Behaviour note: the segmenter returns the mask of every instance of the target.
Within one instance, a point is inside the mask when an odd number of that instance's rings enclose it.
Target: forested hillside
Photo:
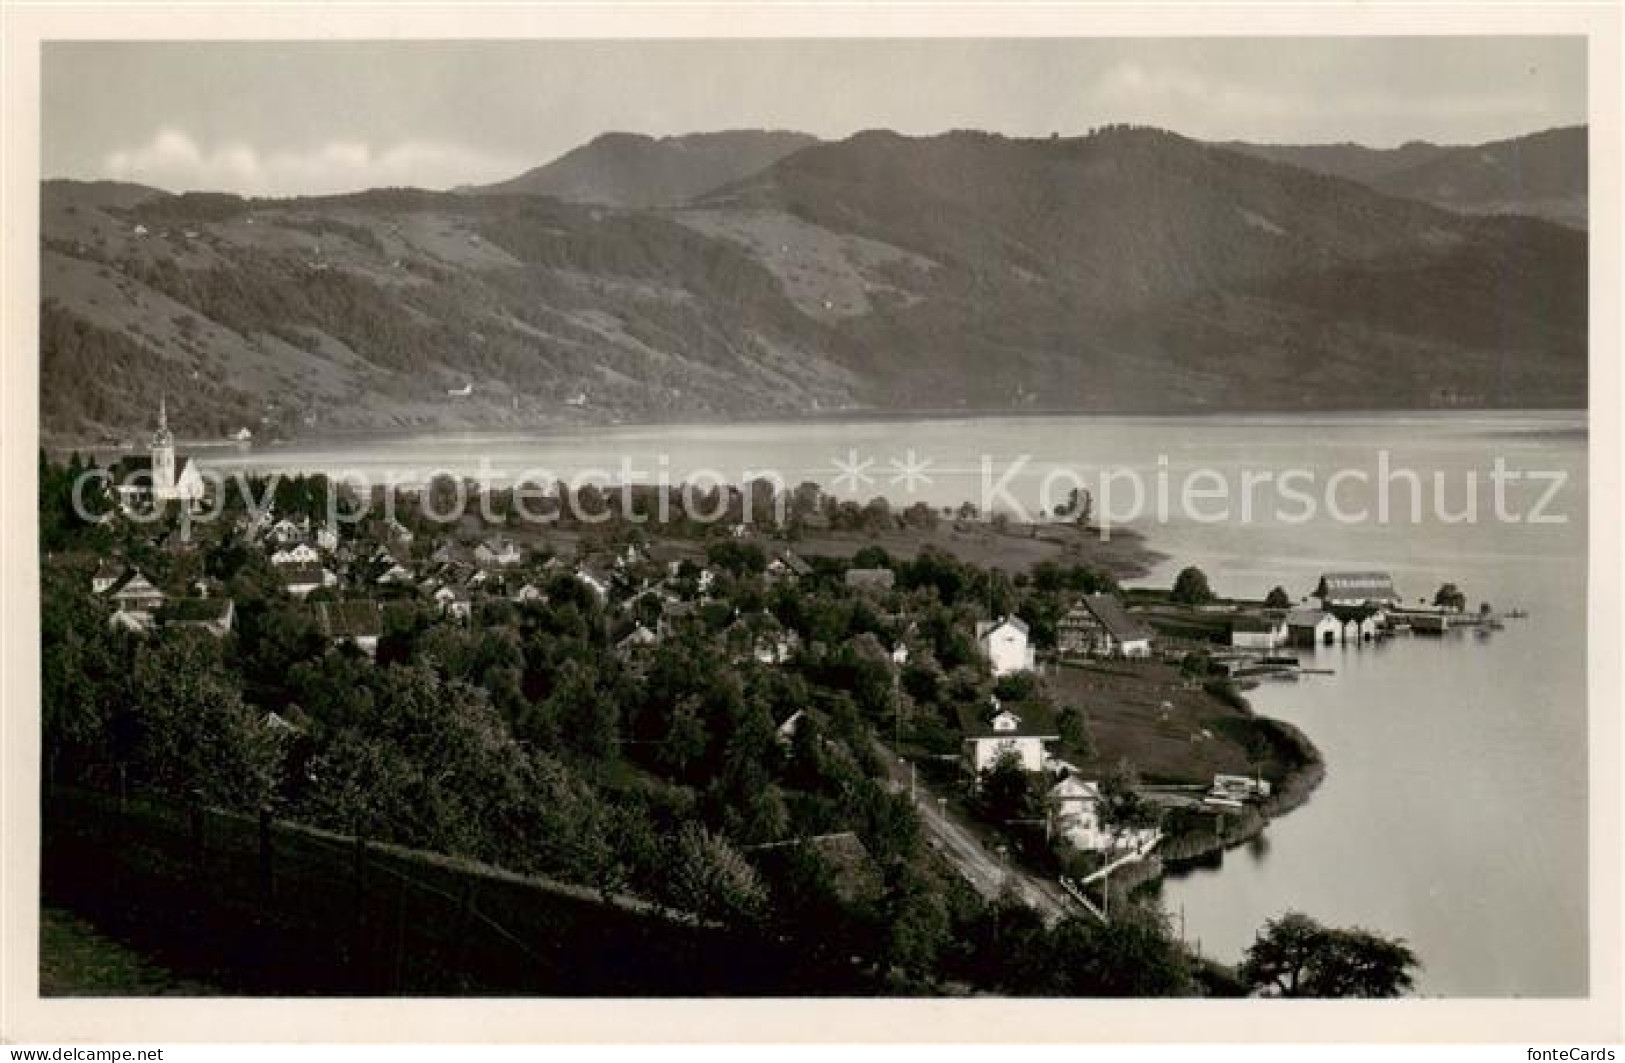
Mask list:
[[[672,208],[624,209],[532,195],[390,191],[278,201],[55,181],[42,187],[42,417],[48,436],[77,440],[127,437],[145,428],[158,393],[184,397],[170,408],[183,434],[210,436],[245,426],[269,434],[347,429],[804,415],[834,410],[919,408],[1147,410],[1576,406],[1586,399],[1586,241],[1584,233],[1523,217],[1468,217],[1347,181],[1147,129],[1115,127],[1076,139],[1018,140],[970,132],[917,139],[879,131],[792,151],[761,171]]]

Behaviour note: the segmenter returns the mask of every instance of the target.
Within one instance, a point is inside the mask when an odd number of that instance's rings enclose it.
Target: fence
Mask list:
[[[374,843],[273,819],[59,786],[42,803],[42,898],[84,914],[100,928],[175,972],[235,995],[516,995],[583,996],[761,995],[782,992],[795,966],[772,941],[665,913],[632,898],[526,877],[467,861]]]

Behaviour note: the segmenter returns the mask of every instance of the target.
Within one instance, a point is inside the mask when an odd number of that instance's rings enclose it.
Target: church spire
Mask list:
[[[157,429],[153,437],[152,444],[154,448],[169,448],[173,446],[173,437],[167,425],[167,407],[166,396],[161,396]]]

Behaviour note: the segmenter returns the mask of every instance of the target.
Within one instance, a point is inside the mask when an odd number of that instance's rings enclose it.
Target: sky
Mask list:
[[[1384,148],[1415,139],[1455,144],[1497,139],[1586,120],[1585,41],[1578,37],[1325,38],[243,42],[48,42],[42,59],[42,170],[45,177],[127,180],[177,191],[204,189],[262,195],[295,195],[405,185],[436,189],[506,179],[612,130],[664,135],[737,128],[795,129],[832,140],[877,127],[917,136],[970,127],[1013,136],[1078,135],[1107,122],[1147,123],[1199,138],[1288,143],[1356,142]]]

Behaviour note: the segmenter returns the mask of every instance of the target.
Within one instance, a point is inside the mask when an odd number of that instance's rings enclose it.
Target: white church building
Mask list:
[[[156,431],[152,437],[150,455],[130,455],[119,461],[115,488],[123,505],[128,508],[149,497],[156,503],[182,501],[191,506],[201,500],[204,494],[204,483],[196,464],[190,457],[177,455],[173,435],[168,428],[166,402],[161,398]]]

